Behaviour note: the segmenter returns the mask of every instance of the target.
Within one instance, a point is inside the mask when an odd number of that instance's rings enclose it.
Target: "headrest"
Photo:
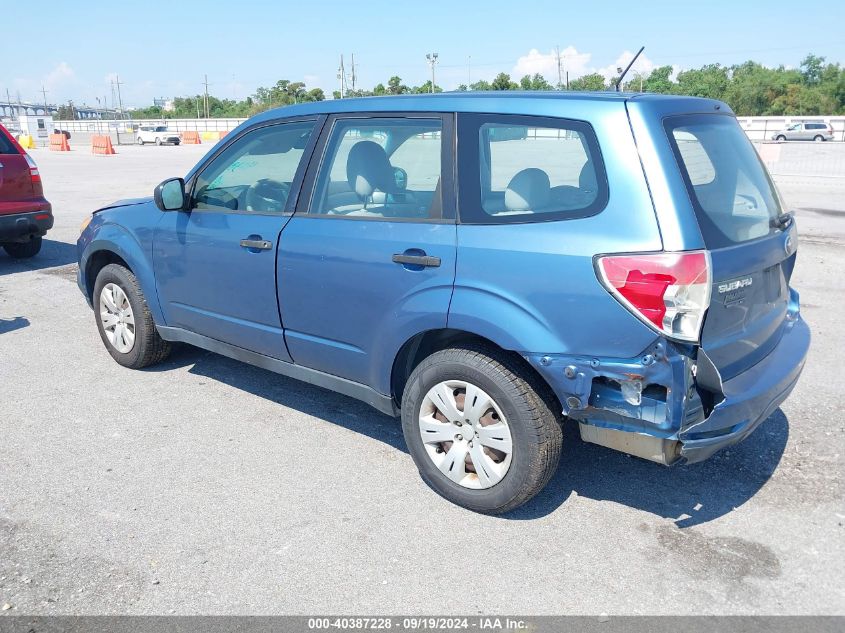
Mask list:
[[[347,178],[350,186],[360,198],[365,199],[372,195],[374,191],[392,192],[394,188],[394,180],[393,169],[385,151],[380,145],[372,141],[362,141],[355,144],[350,151],[347,160]]]
[[[542,170],[535,168],[528,168],[519,172],[512,178],[505,191],[505,208],[510,211],[531,211],[540,209],[548,205],[551,193],[549,176]]]
[[[587,192],[597,192],[598,187],[594,165],[589,159],[582,167],[579,177],[579,188]]]

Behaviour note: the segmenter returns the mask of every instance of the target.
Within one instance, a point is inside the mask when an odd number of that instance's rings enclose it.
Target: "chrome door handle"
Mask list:
[[[265,250],[268,250],[272,248],[272,242],[266,240],[246,239],[241,239],[240,242],[240,246],[246,248]]]
[[[423,255],[394,254],[391,260],[395,263],[417,265],[427,267],[439,267],[441,264],[441,258],[433,256]]]

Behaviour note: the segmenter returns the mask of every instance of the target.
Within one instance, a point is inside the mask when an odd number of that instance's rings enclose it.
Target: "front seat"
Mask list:
[[[348,156],[346,168],[349,187],[357,197],[360,202],[354,205],[345,205],[334,209],[334,212],[349,215],[366,215],[383,216],[384,204],[372,204],[373,194],[377,192],[390,193],[395,190],[395,183],[392,166],[384,149],[378,144],[372,141],[362,141],[355,144],[351,149]]]
[[[505,191],[504,202],[507,213],[527,213],[541,211],[549,205],[551,196],[550,178],[543,170],[536,168],[528,168],[520,171],[512,178]]]

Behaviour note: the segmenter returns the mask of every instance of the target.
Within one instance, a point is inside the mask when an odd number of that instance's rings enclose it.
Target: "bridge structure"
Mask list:
[[[6,101],[0,100],[0,117],[7,118],[16,118],[22,115],[49,115],[54,116],[58,113],[59,105],[39,103],[41,104],[16,101]],[[77,120],[117,119],[122,118],[119,110],[104,108],[91,107],[86,105],[78,106],[74,105],[73,109]]]

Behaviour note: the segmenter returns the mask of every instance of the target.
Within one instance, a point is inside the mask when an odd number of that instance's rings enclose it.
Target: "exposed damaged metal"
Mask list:
[[[583,439],[669,465],[682,456],[679,434],[702,423],[717,404],[723,400],[721,377],[712,362],[698,346],[659,341],[634,359],[613,359],[556,355],[528,358],[554,386],[562,404],[564,414],[579,422]],[[611,432],[599,432],[594,429],[603,429]]]

